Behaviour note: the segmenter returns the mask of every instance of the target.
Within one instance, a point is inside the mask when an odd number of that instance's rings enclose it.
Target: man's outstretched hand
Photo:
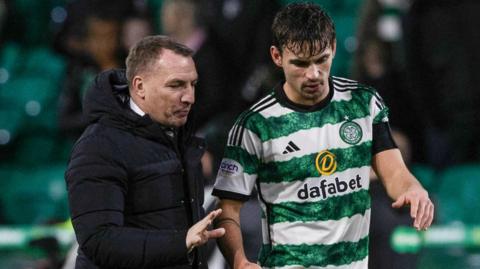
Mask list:
[[[395,208],[399,208],[406,205],[410,205],[410,214],[414,221],[413,226],[418,230],[426,230],[431,224],[433,220],[434,212],[434,206],[430,199],[429,200],[428,194],[424,189],[418,186],[413,186],[400,196],[391,206]]]
[[[226,233],[224,228],[219,228],[212,230],[208,230],[208,228],[212,223],[215,218],[220,215],[222,211],[220,208],[211,212],[204,218],[198,222],[189,229],[187,233],[186,240],[186,245],[189,252],[195,247],[205,244],[210,238],[217,238],[222,236]]]

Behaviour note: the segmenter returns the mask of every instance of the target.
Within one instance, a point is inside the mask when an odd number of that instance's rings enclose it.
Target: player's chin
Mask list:
[[[304,91],[303,90],[302,95],[304,99],[312,100],[316,100],[321,96],[321,92],[319,91]]]
[[[179,127],[180,127],[186,124],[188,118],[187,116],[184,116],[180,117],[176,117],[171,121],[171,125],[178,128]]]

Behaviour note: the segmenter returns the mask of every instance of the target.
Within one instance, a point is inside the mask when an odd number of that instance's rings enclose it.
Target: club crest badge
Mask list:
[[[352,121],[347,121],[342,124],[339,131],[339,134],[342,140],[347,143],[351,145],[355,145],[356,144],[362,139],[363,133],[361,128],[360,125]]]

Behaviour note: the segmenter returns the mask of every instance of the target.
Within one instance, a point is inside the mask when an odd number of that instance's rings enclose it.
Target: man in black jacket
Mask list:
[[[132,48],[126,61],[127,71],[112,70],[101,73],[87,93],[84,102],[84,111],[90,124],[74,146],[65,176],[68,188],[71,216],[79,246],[76,268],[207,268],[201,245],[224,234],[224,229],[207,230],[208,225],[220,212],[214,211],[204,218],[203,201],[203,181],[200,162],[204,147],[201,141],[190,133],[191,124],[186,120],[194,100],[194,89],[198,78],[190,49],[164,36],[153,36],[145,38]]]

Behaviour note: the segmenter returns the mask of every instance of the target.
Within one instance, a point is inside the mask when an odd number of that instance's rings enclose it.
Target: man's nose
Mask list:
[[[195,87],[193,86],[189,86],[187,87],[189,88],[185,89],[185,93],[182,95],[181,100],[183,103],[194,104],[195,100]]]
[[[317,65],[313,64],[309,66],[306,71],[306,75],[307,79],[311,80],[315,80],[319,78],[320,76],[320,69]]]

